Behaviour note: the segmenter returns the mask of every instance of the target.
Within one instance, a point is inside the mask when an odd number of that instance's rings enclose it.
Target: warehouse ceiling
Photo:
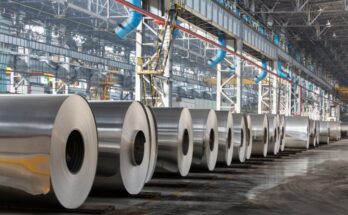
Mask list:
[[[332,73],[334,77],[339,80],[339,84],[348,85],[348,56],[347,52],[348,46],[348,0],[342,0],[332,1],[324,0],[256,0],[256,14],[268,22],[270,17],[274,17],[273,26],[279,29],[292,39],[297,42],[300,47],[304,47],[307,53],[312,54],[314,63],[323,66]]]

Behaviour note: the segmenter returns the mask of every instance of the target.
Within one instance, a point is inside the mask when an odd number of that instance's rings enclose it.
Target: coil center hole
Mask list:
[[[70,133],[66,145],[65,157],[67,166],[69,170],[72,174],[75,174],[79,172],[81,168],[83,163],[85,150],[84,145],[84,141],[82,136],[80,132],[76,130],[75,130]]]
[[[213,151],[214,149],[215,138],[215,134],[213,129],[211,129],[209,135],[209,143],[210,151]]]
[[[187,129],[185,129],[183,134],[182,145],[182,153],[185,155],[187,155],[189,147],[189,134]]]
[[[241,143],[241,147],[243,147],[244,143],[244,131],[245,130],[241,129],[241,135],[240,139]]]
[[[268,129],[264,128],[263,135],[263,143],[266,144],[267,142],[267,130]]]
[[[136,165],[141,165],[142,162],[144,157],[145,145],[146,140],[145,135],[143,132],[144,131],[137,131],[137,133],[136,133],[133,145],[133,159]]]
[[[231,148],[232,134],[230,127],[228,130],[227,140],[227,144],[228,148]]]

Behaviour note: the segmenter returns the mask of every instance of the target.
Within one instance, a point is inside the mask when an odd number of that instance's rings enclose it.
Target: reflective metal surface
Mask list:
[[[154,108],[153,110],[155,114],[157,122],[158,134],[158,151],[157,168],[171,172],[179,173],[182,176],[187,176],[191,167],[193,150],[193,141],[192,124],[192,120],[190,112],[187,108]]]
[[[146,182],[149,182],[151,179],[154,173],[156,167],[157,159],[158,143],[157,124],[155,116],[152,109],[150,107],[146,106],[145,105],[147,115],[149,120],[150,130],[151,135],[150,136],[150,152],[149,167],[146,179]]]
[[[284,151],[285,149],[286,142],[285,141],[285,136],[286,124],[285,115],[279,115],[279,125],[280,123],[279,127],[280,129],[279,134],[280,132],[279,136],[281,137],[279,137],[280,141],[280,151]]]
[[[233,160],[239,162],[244,163],[246,159],[246,149],[248,144],[247,127],[247,120],[244,114],[234,114],[233,112],[232,116],[233,120],[233,144],[234,148],[233,153]]]
[[[347,138],[348,134],[348,122],[342,122],[341,125],[341,137],[343,138]]]
[[[193,132],[193,144],[194,148],[193,153],[193,158],[192,162],[196,165],[205,166],[211,171],[214,170],[217,161],[218,149],[218,132],[217,119],[216,114],[214,110],[204,109],[192,109],[191,111]]]
[[[316,145],[319,145],[320,141],[320,121],[318,120],[315,121],[316,127],[316,142],[317,140]]]
[[[149,167],[151,136],[148,119],[145,108],[140,102],[112,102],[101,101],[97,102],[89,102],[96,119],[98,133],[99,151],[97,174],[93,188],[99,190],[115,192],[124,190],[131,194],[138,194],[143,188],[147,175]]]
[[[279,119],[278,115],[268,115],[269,123],[269,136],[268,151],[267,155],[277,155],[280,149],[280,145],[279,124]]]
[[[326,121],[320,121],[319,138],[319,142],[322,144],[329,144],[330,142],[330,127],[328,122]]]
[[[42,203],[47,200],[59,203],[66,208],[76,208],[83,204],[89,193],[93,183],[97,164],[97,133],[94,118],[87,102],[81,97],[76,95],[70,96],[0,96],[0,192],[2,197],[21,196],[30,197]],[[16,203],[23,200],[20,198],[15,198]]]
[[[230,166],[232,161],[233,151],[233,130],[232,113],[228,111],[216,111],[217,120],[218,124],[218,135],[219,139],[218,152],[218,162],[224,163],[228,166]]]
[[[313,120],[309,120],[310,132],[310,145],[314,147],[316,146],[317,142],[317,131],[316,122]]]
[[[341,131],[340,124],[339,122],[329,121],[331,122],[327,122],[329,123],[330,131],[330,141],[336,141],[340,140],[341,136]]]
[[[245,151],[245,156],[246,160],[249,160],[251,158],[251,154],[253,145],[253,140],[251,132],[252,128],[250,127],[252,127],[251,123],[252,125],[251,118],[250,119],[249,115],[245,115],[247,124],[246,126],[247,128],[247,145]]]
[[[250,121],[251,129],[250,127],[251,132],[252,142],[252,149],[251,151],[252,157],[265,157],[267,156],[269,136],[269,126],[268,119],[267,115],[263,114],[259,115],[253,114],[249,114],[248,117],[248,121]]]
[[[287,116],[286,119],[286,130],[285,134],[286,144],[286,148],[298,148],[307,149],[309,148],[310,136],[309,123],[309,119],[308,117],[296,116]]]

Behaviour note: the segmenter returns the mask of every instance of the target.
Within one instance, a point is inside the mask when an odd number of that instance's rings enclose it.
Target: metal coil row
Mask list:
[[[335,122],[311,121],[308,117],[255,114],[236,114],[226,111],[179,108],[150,108],[138,102],[112,102],[98,101],[88,102],[79,96],[0,96],[0,192],[6,201],[30,200],[60,205],[66,208],[76,208],[81,206],[88,196],[91,190],[116,193],[123,190],[131,194],[138,194],[151,179],[155,172],[172,172],[184,177],[188,175],[191,169],[198,168],[213,171],[217,163],[228,167],[233,162],[243,163],[253,157],[275,156],[288,148],[308,149],[322,143],[328,144],[330,140],[339,140],[341,136],[340,124]]]

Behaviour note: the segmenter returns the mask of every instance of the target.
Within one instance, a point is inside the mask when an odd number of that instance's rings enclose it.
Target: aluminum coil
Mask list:
[[[279,127],[280,129],[279,131],[280,151],[284,151],[285,149],[286,142],[285,141],[285,136],[286,124],[285,115],[279,115],[279,125],[280,123]]]
[[[315,121],[316,127],[316,145],[319,145],[320,141],[320,121],[318,120]]]
[[[101,101],[89,102],[96,120],[98,133],[99,151],[97,174],[93,189],[113,192],[122,191],[126,191],[130,194],[138,194],[142,189],[145,183],[149,167],[151,136],[149,123],[145,108],[140,102],[123,102]]]
[[[246,159],[246,150],[248,143],[249,140],[247,134],[247,120],[244,114],[232,114],[233,128],[233,144],[234,148],[233,153],[233,160],[239,162],[244,163]]]
[[[277,115],[268,115],[269,123],[269,136],[268,151],[267,155],[276,155],[278,154],[280,149],[280,145],[279,122],[279,116]]]
[[[149,168],[147,173],[146,182],[147,183],[150,181],[154,173],[156,166],[157,161],[158,143],[157,123],[156,120],[153,110],[150,107],[146,106],[145,105],[147,115],[149,120],[150,130],[150,151]]]
[[[309,120],[309,125],[310,129],[309,127],[310,135],[310,146],[311,146],[315,147],[317,143],[317,139],[316,141],[317,136],[316,123],[314,120]]]
[[[341,137],[343,138],[347,138],[348,134],[348,122],[342,122],[341,125]]]
[[[253,115],[248,115],[248,121],[249,121],[248,125],[251,125],[251,128],[249,128],[251,132],[252,142],[252,148],[251,152],[252,156],[258,156],[265,157],[267,156],[269,136],[269,127],[268,118],[266,114],[257,115],[251,114]]]
[[[247,133],[247,145],[245,151],[246,154],[245,155],[246,160],[249,160],[251,158],[251,154],[253,145],[253,141],[251,132],[252,130],[252,126],[251,117],[250,119],[249,115],[245,115],[247,124],[246,123],[247,131],[246,129]]]
[[[154,108],[153,110],[155,114],[157,122],[158,134],[158,147],[157,168],[171,172],[178,173],[182,176],[187,176],[191,167],[193,151],[193,141],[192,124],[192,120],[190,112],[187,108]]]
[[[296,116],[289,116],[287,117],[286,118],[286,128],[285,132],[286,148],[297,148],[308,149],[309,147],[310,138],[309,123],[309,119],[308,117]]]
[[[218,149],[218,133],[217,118],[216,114],[214,110],[204,109],[195,109],[191,111],[192,120],[194,149],[193,152],[193,158],[192,162],[196,165],[207,167],[210,171],[214,170],[217,161]]]
[[[330,131],[330,141],[336,141],[340,140],[341,136],[340,122],[339,124],[339,122],[331,121],[329,122],[327,123],[329,123]]]
[[[232,161],[233,151],[233,124],[232,113],[228,111],[216,111],[217,120],[218,124],[218,135],[219,139],[218,152],[218,162],[224,163],[228,166],[230,166]]]
[[[66,208],[72,209],[81,206],[87,197],[92,186],[96,171],[98,154],[97,137],[97,132],[94,118],[87,101],[78,95],[66,96],[33,96],[0,96],[0,192],[5,202],[14,200],[16,204],[21,201],[36,201],[40,204],[57,203]]]
[[[329,144],[330,142],[330,127],[328,122],[326,121],[322,121],[320,122],[319,137],[319,143],[324,144]]]

